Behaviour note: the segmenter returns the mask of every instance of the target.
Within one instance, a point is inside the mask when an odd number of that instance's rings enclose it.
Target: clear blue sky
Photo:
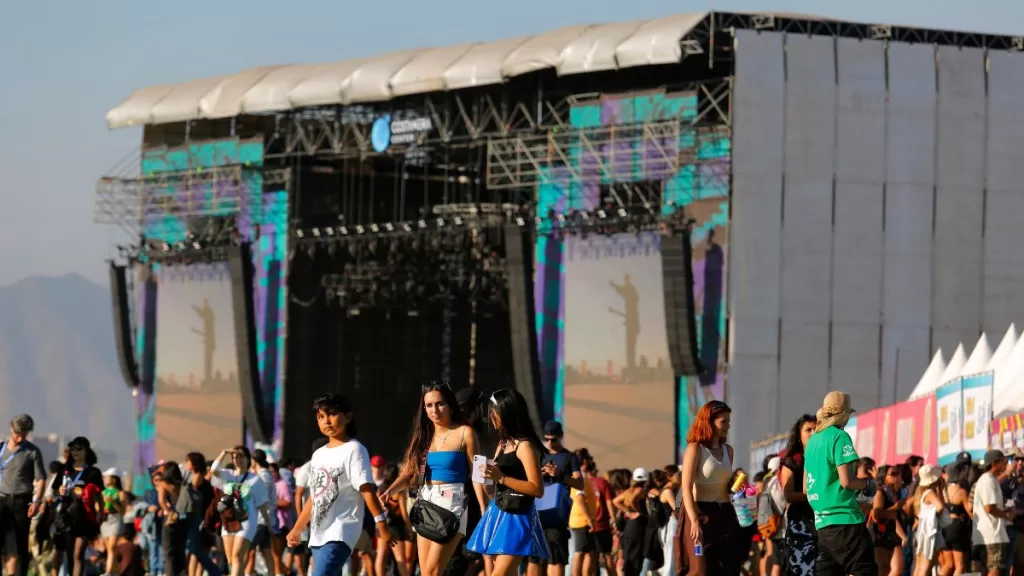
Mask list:
[[[544,31],[561,25],[646,18],[708,9],[767,10],[812,13],[853,20],[1024,35],[1024,4],[1018,0],[860,0],[853,2],[802,0],[779,0],[773,3],[744,0],[695,1],[641,0],[518,0],[511,2],[456,0],[413,1],[313,0],[176,0],[172,2],[115,0],[9,0],[0,7],[0,162],[3,202],[0,212],[0,286],[32,275],[76,272],[105,283],[103,260],[113,255],[112,245],[128,240],[121,231],[93,224],[94,182],[138,146],[139,128],[108,132],[103,115],[136,88],[234,72],[256,65],[331,61],[396,49],[494,39]]]

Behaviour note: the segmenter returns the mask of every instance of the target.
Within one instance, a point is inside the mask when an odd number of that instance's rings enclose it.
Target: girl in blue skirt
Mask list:
[[[468,551],[493,557],[488,576],[512,576],[518,574],[519,567],[524,557],[549,558],[549,553],[541,524],[534,503],[535,499],[542,496],[544,488],[540,467],[540,449],[542,444],[531,421],[525,400],[519,392],[503,388],[490,396],[490,420],[499,437],[499,444],[493,462],[482,467],[481,475],[495,484],[494,496],[466,545]]]

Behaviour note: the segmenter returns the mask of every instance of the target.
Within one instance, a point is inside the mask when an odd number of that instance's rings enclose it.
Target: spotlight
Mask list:
[[[319,229],[320,228],[313,228],[312,231],[313,236],[316,237],[320,237],[321,233]]]
[[[607,216],[606,210],[600,209],[597,213],[599,218],[604,220]]]
[[[402,226],[403,230],[406,232],[410,232],[412,231],[412,227],[407,223],[403,223]]]
[[[516,220],[516,224],[521,227],[525,225],[525,220],[521,217],[517,217]]]
[[[327,236],[334,236],[335,234],[335,229],[332,227],[327,227],[325,230]]]
[[[379,228],[378,225],[374,223],[375,224],[371,224],[370,228],[372,232],[376,233],[379,232]]]
[[[297,229],[295,232],[295,234],[297,238],[303,238],[305,235],[304,231],[301,229]]]
[[[421,229],[427,228],[426,227],[426,222],[423,220],[419,220],[417,223],[417,227]]]
[[[389,223],[385,223],[385,228],[388,232],[392,232],[394,231],[394,227],[392,223],[388,222]]]
[[[184,242],[178,242],[176,243],[175,248],[180,251],[186,249],[186,246]]]
[[[454,222],[456,226],[461,226],[463,223],[462,218],[457,216],[454,218]]]
[[[192,241],[192,248],[196,250],[200,250],[202,247],[202,246],[198,241],[194,241],[193,243]]]
[[[348,235],[349,233],[347,227],[343,226],[340,229],[340,233],[343,235]]]
[[[627,216],[627,212],[625,208],[620,207],[618,210],[618,216],[622,217],[626,217]]]
[[[167,252],[171,250],[171,246],[168,242],[163,242],[161,247],[164,252]]]
[[[365,230],[363,226],[361,225],[357,225],[356,228],[356,232],[359,234],[364,234],[365,232]]]

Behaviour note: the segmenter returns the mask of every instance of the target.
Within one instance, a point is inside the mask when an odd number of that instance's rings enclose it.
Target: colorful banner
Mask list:
[[[857,454],[862,457],[866,456],[874,458],[876,451],[876,447],[881,441],[882,434],[878,429],[881,413],[880,409],[858,414],[857,421],[856,436],[850,435],[854,441]]]
[[[885,464],[890,464],[896,462],[895,457],[896,435],[896,423],[897,419],[896,410],[896,406],[892,405],[876,409],[879,414],[876,429],[876,433],[875,450],[873,454],[860,454],[860,456],[869,456],[873,458],[878,465]]]
[[[963,404],[962,399],[962,379],[957,378],[938,388],[936,392],[936,417],[938,429],[937,440],[937,456],[939,466],[954,462],[957,455],[963,450],[962,417]]]
[[[992,448],[1002,449],[1005,452],[1014,449],[1024,450],[1024,413],[1020,413],[1009,416],[1002,417],[992,422],[991,427],[992,438],[991,443]]]
[[[935,394],[930,394],[924,397],[896,404],[895,429],[895,453],[892,460],[887,462],[904,462],[908,456],[918,455],[924,458],[925,462],[933,465],[937,463],[935,413]]]
[[[962,378],[963,426],[963,450],[969,452],[974,460],[981,459],[989,448],[992,413],[992,401],[994,377],[993,371]]]

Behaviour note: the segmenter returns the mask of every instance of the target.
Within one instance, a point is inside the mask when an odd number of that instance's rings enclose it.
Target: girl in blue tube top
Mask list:
[[[512,576],[517,574],[524,557],[549,558],[549,552],[534,501],[543,495],[544,488],[540,466],[542,444],[531,421],[525,400],[519,392],[503,388],[491,395],[490,420],[500,439],[493,464],[487,464],[481,471],[482,475],[495,483],[494,500],[490,503],[467,544],[468,551],[493,557],[492,567],[487,576]]]
[[[441,543],[430,540],[421,535],[417,535],[418,564],[422,576],[438,576],[442,574],[467,531],[467,506],[481,506],[486,501],[482,485],[473,484],[475,496],[467,493],[473,456],[477,450],[477,438],[473,429],[465,423],[454,393],[447,382],[433,381],[422,386],[421,395],[412,436],[399,476],[381,496],[382,501],[400,494],[411,485],[419,484],[417,498],[450,511],[459,521],[458,533],[448,542]]]

